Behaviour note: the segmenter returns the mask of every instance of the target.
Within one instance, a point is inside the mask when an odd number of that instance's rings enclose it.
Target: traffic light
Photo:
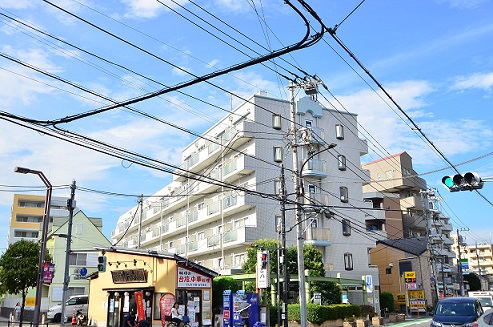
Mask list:
[[[480,177],[476,172],[467,172],[465,175],[457,174],[452,177],[450,176],[445,176],[441,179],[444,186],[448,188],[450,192],[464,191],[467,190],[471,191],[477,189],[481,189],[484,183]]]
[[[98,271],[101,272],[105,272],[106,270],[106,266],[107,260],[106,256],[98,256]]]
[[[261,269],[267,269],[269,260],[268,252],[267,251],[263,251],[262,253],[261,251],[261,256],[260,265]]]

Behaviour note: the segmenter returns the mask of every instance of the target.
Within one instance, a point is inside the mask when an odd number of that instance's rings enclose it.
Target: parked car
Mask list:
[[[470,297],[450,297],[442,299],[438,302],[434,312],[433,313],[433,318],[430,324],[430,327],[447,327],[451,326],[458,327],[477,327],[477,321],[484,312],[479,301],[479,299]]]
[[[67,300],[65,308],[65,313],[66,321],[71,321],[73,315],[79,311],[87,317],[88,303],[88,295],[75,295],[77,296],[72,296]],[[47,313],[47,318],[53,322],[60,322],[61,320],[62,308],[62,304],[58,304],[50,308]]]
[[[493,326],[493,309],[489,309],[484,312],[484,313],[478,320],[478,327],[489,327]]]

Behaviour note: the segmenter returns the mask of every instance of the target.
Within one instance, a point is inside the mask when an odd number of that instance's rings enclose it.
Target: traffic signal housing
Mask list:
[[[268,256],[268,252],[262,252],[261,255],[261,269],[267,269],[269,259]]]
[[[105,272],[106,270],[107,259],[106,256],[98,256],[98,272]]]
[[[482,189],[484,183],[479,175],[475,172],[468,172],[463,175],[459,174],[454,175],[453,177],[449,176],[443,176],[442,181],[443,185],[451,192],[455,192],[468,190],[471,191],[477,189]]]

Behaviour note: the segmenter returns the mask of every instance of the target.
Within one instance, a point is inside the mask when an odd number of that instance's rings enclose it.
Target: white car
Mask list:
[[[484,312],[484,313],[477,321],[478,327],[489,327],[493,326],[493,309],[489,309]]]
[[[66,321],[71,321],[73,314],[77,314],[77,311],[81,311],[85,315],[87,316],[88,304],[88,295],[77,295],[69,298],[66,303],[65,309],[65,313]],[[47,318],[53,322],[61,322],[62,305],[58,304],[50,308],[47,313]]]

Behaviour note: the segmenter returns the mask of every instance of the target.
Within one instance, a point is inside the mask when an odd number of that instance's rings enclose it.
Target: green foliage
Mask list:
[[[481,290],[481,285],[480,278],[474,273],[470,273],[463,276],[464,280],[468,282],[470,288],[469,291],[476,291]]]
[[[270,320],[269,320],[271,325],[273,325],[277,324],[277,307],[271,305],[269,309],[269,316]]]
[[[394,298],[392,293],[388,292],[382,292],[379,297],[380,301],[380,305],[381,309],[388,309],[389,312],[393,312],[394,310]]]
[[[361,310],[360,306],[356,305],[349,305],[352,307],[353,311],[353,315],[356,317],[360,317],[362,316],[361,311]]]
[[[360,305],[361,317],[364,317],[369,316],[370,318],[376,316],[376,314],[374,310],[374,307],[370,305]]]
[[[312,303],[308,303],[307,306],[307,319],[308,321],[319,325],[323,323],[324,321],[328,320],[328,307]]]
[[[299,323],[301,322],[300,305],[298,304],[291,304],[289,305],[288,306],[288,320],[291,321],[295,321]]]
[[[240,287],[236,281],[232,278],[227,276],[221,276],[213,278],[212,299],[212,307],[215,313],[222,309],[223,304],[222,300],[223,290],[230,290],[233,292],[239,291]]]
[[[260,239],[262,240],[257,240],[253,242],[250,248],[247,248],[247,259],[243,265],[242,268],[243,273],[256,273],[257,257],[257,252],[263,247],[264,249],[269,251],[270,257],[270,269],[271,273],[275,273],[277,270],[277,248],[280,246],[276,240],[268,239]]]
[[[39,256],[41,248],[39,243],[32,242],[32,241],[21,240],[9,245],[8,249],[4,252],[0,258],[0,281],[2,285],[2,289],[8,293],[15,294],[26,292],[28,288],[37,286]],[[47,252],[46,261],[51,261],[51,257]]]
[[[322,303],[326,305],[335,304],[340,304],[341,302],[342,296],[340,288],[336,282],[328,281],[315,281],[311,283],[311,286],[310,290],[312,297],[314,293],[320,293],[322,298]]]

